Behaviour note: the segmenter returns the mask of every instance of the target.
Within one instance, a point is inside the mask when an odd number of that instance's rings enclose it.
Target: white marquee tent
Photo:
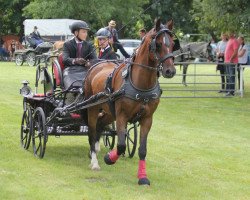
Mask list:
[[[33,33],[34,26],[38,26],[38,30],[41,36],[60,36],[65,38],[65,39],[73,35],[68,27],[74,22],[79,20],[67,19],[27,19],[23,22],[24,26],[24,33],[25,35],[29,35],[32,31]]]

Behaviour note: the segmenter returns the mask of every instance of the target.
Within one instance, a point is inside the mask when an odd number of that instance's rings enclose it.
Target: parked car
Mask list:
[[[131,55],[133,54],[135,49],[140,45],[141,41],[142,40],[134,39],[121,39],[119,40],[122,45],[128,54]],[[120,57],[120,59],[124,59],[124,57],[121,53],[120,50],[117,50],[117,53]]]

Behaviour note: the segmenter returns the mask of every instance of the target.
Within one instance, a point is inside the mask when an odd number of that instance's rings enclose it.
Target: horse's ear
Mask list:
[[[173,29],[174,24],[173,19],[171,19],[166,22],[166,26],[171,32]]]
[[[161,19],[156,19],[155,22],[155,26],[154,27],[157,33],[161,28]]]

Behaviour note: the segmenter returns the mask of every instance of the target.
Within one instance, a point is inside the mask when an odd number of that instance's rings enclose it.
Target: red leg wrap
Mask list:
[[[146,161],[144,160],[139,160],[138,174],[138,178],[140,179],[143,178],[147,178],[146,171]]]
[[[116,162],[118,160],[119,156],[117,154],[117,150],[115,149],[110,152],[109,153],[109,157],[112,162]]]

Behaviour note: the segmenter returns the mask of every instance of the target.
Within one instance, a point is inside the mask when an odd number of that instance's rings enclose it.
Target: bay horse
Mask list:
[[[92,170],[100,170],[97,157],[97,153],[100,149],[99,144],[100,135],[102,128],[116,120],[116,128],[118,140],[117,144],[117,148],[105,155],[104,160],[106,164],[110,165],[115,163],[121,155],[125,153],[126,147],[125,139],[127,123],[137,121],[140,125],[140,136],[138,153],[139,157],[138,176],[138,185],[150,185],[150,181],[147,177],[146,170],[147,137],[152,125],[153,115],[157,108],[161,94],[161,90],[159,86],[158,77],[160,71],[165,78],[172,78],[176,73],[175,67],[173,61],[173,57],[172,50],[174,45],[171,31],[161,24],[161,20],[157,20],[153,28],[145,36],[133,60],[120,64],[109,61],[105,61],[95,65],[89,70],[84,83],[84,87],[85,99],[105,90],[106,83],[109,76],[111,77],[110,79],[112,94],[122,92],[122,94],[117,96],[110,104],[106,103],[99,104],[87,109],[88,115],[89,138],[91,162],[90,166]]]
[[[63,49],[63,46],[65,42],[66,41],[62,41],[60,40],[61,41],[56,41],[53,45],[53,50],[58,50],[60,53]]]

